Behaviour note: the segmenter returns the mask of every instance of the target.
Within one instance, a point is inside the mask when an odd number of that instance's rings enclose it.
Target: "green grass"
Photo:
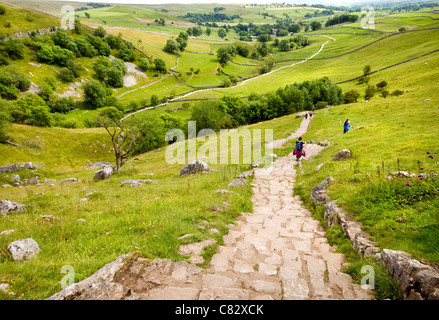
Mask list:
[[[334,177],[335,181],[329,188],[329,194],[332,199],[337,199],[338,204],[364,224],[364,228],[381,247],[405,251],[417,258],[422,258],[439,263],[439,219],[437,215],[439,204],[434,195],[438,187],[436,180],[410,181],[414,188],[405,187],[406,178],[389,181],[385,178],[389,172],[403,170],[418,173],[418,166],[423,167],[426,172],[437,172],[438,166],[426,156],[426,151],[436,152],[439,148],[437,141],[439,113],[435,104],[438,100],[437,92],[432,90],[430,83],[435,83],[439,57],[431,57],[409,67],[418,70],[415,78],[405,82],[404,89],[410,89],[409,93],[387,99],[375,97],[367,103],[357,103],[320,110],[311,124],[310,128],[304,139],[330,140],[332,146],[326,149],[316,158],[304,163],[304,178],[308,190],[328,176]],[[331,161],[332,155],[344,148],[350,149],[354,155],[352,159],[340,162]],[[354,130],[345,136],[341,132],[341,123],[349,117],[354,128],[364,126],[362,130]],[[389,76],[385,72],[371,81],[375,83],[380,79],[392,80],[395,75]],[[327,162],[318,173],[314,172],[315,167],[322,162]],[[401,72],[397,79],[407,79],[405,75]],[[423,102],[428,97],[431,102]],[[421,182],[424,187],[419,186]]]
[[[7,34],[17,33],[19,32],[30,31],[48,28],[55,26],[56,27],[60,27],[61,23],[59,19],[53,17],[48,15],[31,10],[22,8],[8,6],[2,4],[6,9],[6,14],[2,16],[0,22],[0,33]],[[5,26],[6,22],[10,22],[10,27]]]
[[[0,197],[27,204],[26,212],[1,217],[2,230],[15,229],[15,234],[0,238],[0,281],[9,283],[17,296],[1,296],[2,299],[45,299],[61,289],[60,282],[64,275],[60,271],[65,264],[74,267],[76,281],[84,279],[120,255],[136,251],[146,258],[168,258],[176,261],[188,258],[177,253],[181,244],[213,238],[223,245],[222,236],[228,232],[228,224],[233,223],[240,212],[251,212],[251,185],[247,186],[234,195],[213,194],[216,189],[224,188],[237,174],[248,169],[249,165],[210,165],[220,171],[209,174],[199,174],[179,179],[180,164],[169,165],[165,161],[166,148],[161,148],[130,159],[120,174],[116,174],[106,181],[92,182],[93,170],[84,169],[89,161],[112,161],[112,153],[108,152],[109,141],[103,129],[80,129],[36,128],[14,124],[10,132],[15,141],[25,147],[21,149],[7,145],[0,145],[0,152],[9,156],[1,164],[21,163],[31,160],[39,165],[38,171],[18,171],[22,179],[38,175],[39,179],[50,178],[59,179],[53,188],[48,185],[0,189]],[[35,239],[43,250],[36,258],[25,262],[14,262],[5,248],[12,240],[29,237]],[[274,138],[283,138],[298,128],[301,119],[296,119],[292,115],[253,125],[247,128],[274,129]],[[119,187],[121,180],[150,178],[159,182],[139,188]],[[224,200],[231,204],[225,212],[212,212],[209,208],[215,205],[221,206]],[[81,183],[60,185],[59,180],[68,177],[80,178]],[[44,223],[39,216],[44,214],[57,216],[60,220],[52,223]],[[207,261],[201,266],[205,266],[216,251],[215,245],[203,254]],[[188,233],[195,233],[196,237],[182,241],[177,238]],[[7,183],[11,174],[1,174],[0,179],[1,184]],[[90,189],[94,191],[86,203],[80,201]],[[208,229],[214,227],[219,230],[219,234],[210,234]],[[101,147],[102,143],[107,145],[106,150]],[[210,228],[201,229],[199,224]],[[81,224],[77,219],[86,219]],[[144,173],[154,173],[152,177]]]

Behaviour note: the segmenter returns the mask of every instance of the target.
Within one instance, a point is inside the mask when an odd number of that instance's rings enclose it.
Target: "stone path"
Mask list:
[[[54,295],[51,299],[140,299],[151,300],[155,299],[202,300],[224,299],[233,300],[253,300],[272,299],[287,300],[298,299],[302,300],[331,299],[374,299],[371,291],[353,283],[351,277],[341,271],[345,265],[344,254],[336,253],[328,243],[324,231],[303,205],[299,197],[293,195],[297,161],[291,154],[286,157],[279,157],[270,168],[256,168],[253,183],[253,213],[243,213],[235,225],[230,225],[230,232],[223,238],[224,244],[212,258],[210,267],[206,270],[184,261],[175,262],[165,259],[150,260],[138,258],[130,258],[124,262],[126,255],[105,266],[92,276]],[[307,146],[308,158],[318,153],[322,147],[312,144]],[[296,135],[301,135],[305,133],[310,121],[304,119]]]

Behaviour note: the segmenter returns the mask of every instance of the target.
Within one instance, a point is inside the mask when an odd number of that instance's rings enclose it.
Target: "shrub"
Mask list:
[[[368,86],[365,91],[365,96],[363,97],[367,100],[369,100],[375,95],[376,89],[375,85],[368,85]]]
[[[224,128],[224,114],[221,110],[221,102],[215,101],[209,101],[207,102],[199,103],[193,106],[191,116],[191,120],[196,121],[196,125],[197,133],[201,130],[206,128],[211,129],[215,131],[219,131],[220,129]]]
[[[140,69],[140,70],[144,72],[148,70],[150,66],[149,60],[147,58],[143,57],[139,59],[139,63],[138,66]]]
[[[381,90],[387,86],[387,82],[384,80],[380,82],[376,85],[377,89],[377,90]]]
[[[5,15],[6,13],[6,8],[4,6],[0,6],[0,15]]]
[[[166,73],[167,71],[167,69],[165,61],[159,58],[156,58],[154,61],[156,68],[157,72],[162,73]]]
[[[344,99],[345,103],[353,103],[358,101],[356,100],[360,97],[360,93],[355,89],[352,89],[344,94]]]
[[[101,107],[105,107],[107,102],[106,98],[112,93],[108,92],[106,88],[99,82],[95,80],[87,81],[83,86],[84,96],[84,103],[87,108],[92,109],[96,109]]]
[[[393,96],[398,96],[403,94],[404,92],[400,90],[396,89],[398,90],[394,90],[391,94]]]
[[[53,113],[60,113],[64,114],[69,112],[73,110],[75,108],[76,104],[74,101],[72,97],[56,97],[49,105],[50,111]]]

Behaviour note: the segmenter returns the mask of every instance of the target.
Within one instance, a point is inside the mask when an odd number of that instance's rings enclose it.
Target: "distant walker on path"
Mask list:
[[[294,148],[293,155],[297,156],[296,157],[296,159],[298,162],[301,156],[305,157],[306,156],[304,148],[305,143],[302,141],[302,137],[299,137],[298,141],[296,141],[295,150]]]
[[[347,118],[344,123],[343,125],[343,129],[344,129],[343,133],[348,133],[351,127],[350,123],[349,118]]]

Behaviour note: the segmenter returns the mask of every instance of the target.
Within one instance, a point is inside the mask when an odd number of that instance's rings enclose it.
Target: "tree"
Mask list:
[[[87,12],[84,13],[87,19],[90,19],[90,14]]]
[[[76,34],[82,34],[82,26],[79,19],[75,19],[74,24],[74,30]]]
[[[259,42],[263,42],[263,43],[271,41],[271,36],[267,34],[262,34],[258,36],[258,40]]]
[[[85,83],[82,88],[84,93],[84,105],[90,109],[95,109],[107,106],[106,105],[106,98],[110,95],[106,88],[98,81],[92,80]]]
[[[165,51],[172,54],[178,54],[179,50],[180,50],[180,46],[179,44],[176,40],[172,39],[168,39],[164,48],[164,52]]]
[[[101,38],[104,38],[106,35],[107,34],[104,28],[100,26],[93,32],[93,35],[97,36]]]
[[[363,75],[365,76],[370,73],[371,69],[371,66],[370,65],[366,65],[363,69]]]
[[[159,103],[160,102],[158,97],[154,94],[151,97],[150,102],[151,100],[151,105],[154,106],[158,105]]]
[[[5,15],[6,13],[6,8],[4,6],[0,6],[0,15]]]
[[[234,56],[236,55],[237,51],[236,47],[235,47],[232,45],[228,45],[226,46],[220,47],[217,52],[217,58],[219,62],[222,66],[226,65],[229,60]]]
[[[374,95],[376,91],[376,89],[375,85],[368,85],[368,86],[365,91],[365,97],[364,95],[365,100],[370,100]]]
[[[312,21],[310,25],[311,25],[312,31],[313,31],[321,29],[321,27],[322,27],[320,22],[316,21]]]
[[[221,38],[225,38],[227,35],[224,29],[222,28],[220,29],[219,29],[217,33],[219,34],[217,35]]]
[[[120,58],[124,60],[125,61],[134,61],[136,57],[135,52],[134,52],[132,43],[127,41],[127,42],[122,43],[120,46],[119,52]]]
[[[285,39],[281,41],[279,45],[279,50],[283,52],[291,51],[290,50],[290,44],[288,40]]]
[[[384,80],[380,82],[376,85],[376,86],[379,91],[384,89],[387,85],[388,83]]]
[[[206,35],[209,36],[210,36],[210,35],[212,31],[213,30],[209,27],[207,27],[206,30]]]
[[[180,51],[184,51],[187,46],[188,36],[188,35],[185,31],[181,31],[183,32],[180,32],[176,40],[179,46]]]
[[[120,171],[133,147],[135,145],[136,137],[133,130],[134,122],[128,123],[122,121],[123,113],[114,107],[106,107],[101,110],[98,115],[96,120],[97,124],[105,129],[111,138],[115,156],[116,170]]]
[[[219,131],[220,129],[224,128],[224,114],[221,110],[221,102],[215,101],[206,101],[208,102],[199,103],[195,105],[192,109],[191,120],[196,121],[196,125],[197,133],[203,129],[211,129],[215,131]]]
[[[156,70],[160,73],[166,73],[167,71],[167,69],[165,61],[159,58],[156,58],[154,61],[154,62],[156,66]]]
[[[139,62],[138,67],[144,72],[148,70],[150,66],[149,60],[147,58],[143,57],[139,59]]]
[[[12,119],[12,118],[9,112],[9,102],[5,100],[1,99],[0,102],[0,143],[5,143],[8,139],[7,130],[11,123]]]
[[[353,89],[344,94],[344,99],[345,103],[350,103],[357,102],[357,100],[360,96],[360,94],[357,90]]]

